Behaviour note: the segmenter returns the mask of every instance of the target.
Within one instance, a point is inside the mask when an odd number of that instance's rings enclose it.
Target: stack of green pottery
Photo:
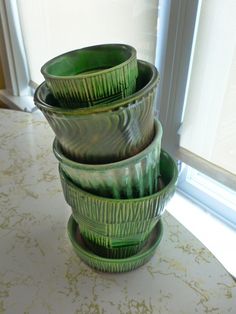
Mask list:
[[[59,172],[65,199],[72,209],[72,214],[67,224],[68,235],[77,254],[85,263],[98,270],[112,272],[130,271],[146,263],[153,255],[162,237],[163,227],[161,219],[167,203],[174,193],[178,174],[175,162],[170,155],[161,149],[162,127],[158,119],[154,119],[154,108],[156,92],[159,80],[158,72],[154,65],[142,60],[137,60],[135,48],[122,44],[106,44],[83,48],[63,54],[47,62],[41,70],[46,80],[36,90],[34,98],[35,104],[44,114],[56,136],[53,143],[53,151],[59,162]]]

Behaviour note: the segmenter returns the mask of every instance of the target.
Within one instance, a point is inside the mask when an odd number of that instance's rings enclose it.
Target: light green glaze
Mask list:
[[[35,105],[42,111],[48,121],[63,149],[68,158],[84,163],[97,164],[113,162],[128,158],[136,154],[145,148],[152,140],[154,133],[154,101],[159,79],[157,70],[152,64],[142,61],[138,61],[139,77],[138,75],[136,92],[130,96],[118,101],[108,104],[97,105],[90,108],[78,109],[71,109],[61,108],[58,103],[49,91],[45,83],[42,83],[37,89],[34,96]]]
[[[150,219],[137,221],[127,221],[116,223],[103,223],[84,216],[80,214],[78,210],[72,208],[72,212],[75,219],[80,225],[80,229],[86,229],[89,234],[90,232],[90,238],[94,236],[92,235],[98,233],[100,236],[104,236],[104,240],[103,244],[107,242],[106,238],[109,237],[112,244],[113,244],[112,238],[116,239],[114,238],[130,237],[130,235],[140,235],[140,233],[149,233],[153,228],[160,218],[159,216]]]
[[[127,96],[135,92],[136,80],[138,73],[136,55],[136,51],[132,46],[121,44],[106,44],[83,48],[65,53],[50,60],[40,68],[49,88],[53,94],[59,101],[62,107],[72,108],[87,107],[100,103],[107,103]]]
[[[144,197],[129,199],[115,199],[98,196],[85,191],[72,182],[65,174],[59,166],[60,177],[65,198],[68,204],[73,208],[75,217],[77,212],[84,217],[97,222],[108,224],[131,222],[138,222],[146,220],[160,218],[164,211],[167,203],[174,194],[176,182],[177,182],[178,172],[176,164],[172,157],[167,153],[162,150],[160,157],[160,172],[164,187],[160,191]]]
[[[73,218],[73,216],[71,216],[68,222],[67,228],[68,234],[74,249],[77,254],[85,263],[94,268],[100,271],[109,272],[125,272],[133,270],[149,261],[155,252],[156,249],[161,240],[163,232],[163,226],[161,220],[158,223],[151,234],[147,242],[140,252],[134,255],[126,258],[117,259],[100,257],[87,248],[82,239],[76,222]]]
[[[67,158],[63,152],[57,139],[55,138],[53,145],[53,150],[56,157],[59,160],[61,168],[68,177],[77,185],[83,189],[97,195],[105,196],[119,199],[122,198],[132,198],[145,196],[157,192],[158,188],[159,166],[162,132],[162,128],[160,123],[156,118],[155,123],[155,135],[152,141],[144,150],[130,158],[118,162],[98,165],[93,165],[75,162]]]

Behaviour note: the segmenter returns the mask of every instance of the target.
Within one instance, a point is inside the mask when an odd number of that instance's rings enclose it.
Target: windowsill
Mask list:
[[[177,191],[172,199],[167,206],[167,210],[183,225],[206,246],[225,268],[235,279],[236,277],[236,253],[234,248],[236,241],[236,231],[197,205],[182,195]]]
[[[4,103],[5,103],[8,108],[10,109],[23,111],[30,112],[34,112],[36,108],[33,101],[33,97],[31,96],[14,96],[9,93],[6,89],[0,89],[0,100]]]

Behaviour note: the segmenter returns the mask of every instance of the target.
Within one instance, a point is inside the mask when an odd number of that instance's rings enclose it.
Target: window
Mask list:
[[[163,80],[158,101],[161,121],[164,127],[163,147],[183,163],[179,184],[179,190],[198,201],[206,208],[232,226],[236,228],[236,192],[236,170],[234,161],[236,160],[236,109],[235,105],[236,81],[235,53],[236,49],[236,1],[229,1],[225,4],[218,0],[184,1],[159,2],[165,11],[162,32],[167,33],[167,38],[164,57],[157,60],[163,68],[162,75]],[[215,180],[210,179],[206,174]]]

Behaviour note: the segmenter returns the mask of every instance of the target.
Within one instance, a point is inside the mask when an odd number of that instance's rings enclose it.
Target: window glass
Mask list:
[[[180,146],[208,161],[228,171],[233,174],[236,174],[236,110],[235,102],[236,96],[236,1],[229,0],[222,5],[222,1],[216,0],[204,0],[201,7],[199,23],[192,63],[192,69],[190,78],[183,124],[181,128]]]

